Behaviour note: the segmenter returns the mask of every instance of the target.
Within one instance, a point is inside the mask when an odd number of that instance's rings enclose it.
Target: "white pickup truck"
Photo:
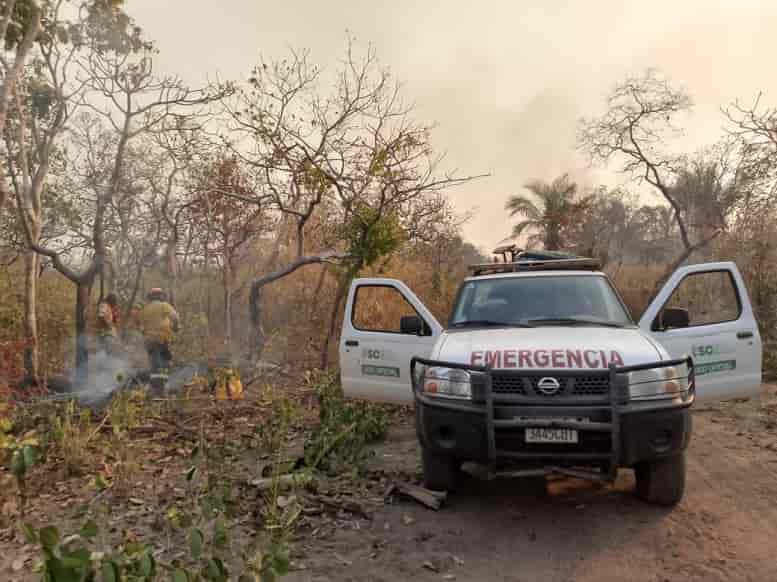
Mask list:
[[[761,384],[761,340],[743,279],[733,262],[686,265],[672,275],[635,324],[611,281],[591,259],[524,260],[519,256],[514,262],[476,265],[461,286],[445,329],[408,287],[398,280],[375,278],[355,280],[350,288],[340,343],[341,382],[346,395],[375,401],[414,403],[426,486],[433,489],[453,489],[463,461],[484,464],[492,475],[518,476],[556,473],[606,481],[615,479],[619,467],[635,469],[638,496],[657,504],[674,505],[682,498],[685,484],[685,451],[691,435],[690,407],[695,400],[721,400],[755,395]]]

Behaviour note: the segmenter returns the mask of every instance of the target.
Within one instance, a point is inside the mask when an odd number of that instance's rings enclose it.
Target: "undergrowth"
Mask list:
[[[308,381],[315,389],[319,405],[319,424],[309,435],[305,443],[305,465],[331,474],[352,473],[356,474],[361,471],[368,456],[368,445],[383,438],[388,430],[389,419],[385,406],[357,401],[349,401],[345,399],[336,373],[328,371],[309,374]]]
[[[28,540],[38,545],[41,559],[36,568],[45,582],[98,581],[143,581],[170,580],[180,582],[236,580],[270,582],[286,575],[290,568],[289,545],[303,510],[303,489],[316,490],[316,473],[355,475],[365,466],[370,444],[386,435],[389,419],[386,407],[344,399],[336,374],[319,372],[307,374],[306,382],[313,389],[319,404],[318,424],[304,439],[304,459],[289,459],[289,446],[300,432],[303,410],[296,398],[268,386],[258,403],[263,420],[256,434],[259,447],[269,460],[269,474],[260,474],[260,532],[255,541],[247,546],[233,546],[232,539],[241,493],[234,474],[235,455],[242,449],[229,429],[234,408],[228,403],[211,402],[212,408],[201,413],[197,430],[187,429],[192,440],[189,469],[180,476],[187,494],[158,508],[153,529],[163,534],[144,539],[116,532],[114,509],[118,494],[130,491],[136,467],[141,463],[132,430],[154,419],[153,404],[142,391],[126,391],[116,395],[102,418],[94,421],[90,411],[70,402],[56,407],[45,426],[50,433],[47,459],[62,460],[69,474],[82,474],[99,454],[105,460],[92,482],[97,492],[79,515],[88,520],[79,531],[68,531],[59,523],[44,524],[41,529],[19,522]],[[7,437],[23,493],[25,472],[37,461],[37,444]],[[4,423],[0,426],[6,435],[11,427]]]
[[[94,432],[91,411],[86,408],[79,408],[75,401],[70,400],[64,405],[60,413],[50,415],[50,437],[53,442],[56,451],[61,455],[66,472],[70,476],[82,474],[89,459],[88,444]]]
[[[288,542],[302,508],[294,492],[281,488],[279,469],[273,476],[273,486],[265,493],[262,510],[264,533],[258,543],[234,548],[232,541],[233,520],[238,516],[236,495],[231,466],[233,452],[229,437],[230,407],[217,404],[201,420],[196,440],[190,454],[190,466],[181,477],[187,492],[186,496],[160,508],[155,527],[161,525],[166,535],[143,540],[128,532],[113,542],[106,533],[115,530],[114,504],[123,478],[127,484],[134,458],[131,454],[131,430],[141,424],[148,413],[143,392],[123,392],[114,398],[102,422],[93,429],[89,414],[70,402],[49,421],[56,428],[55,447],[76,465],[92,435],[105,434],[100,443],[107,459],[112,460],[109,480],[101,471],[93,481],[98,502],[90,502],[84,513],[90,517],[78,531],[62,532],[59,524],[53,523],[39,529],[23,522],[19,524],[28,541],[38,546],[41,560],[35,567],[43,582],[114,581],[143,582],[169,580],[176,582],[225,582],[230,579],[245,582],[271,582],[285,575],[289,568]],[[274,456],[281,458],[292,415],[283,416],[274,425],[277,434],[270,439],[279,444]],[[279,411],[289,404],[277,404]]]

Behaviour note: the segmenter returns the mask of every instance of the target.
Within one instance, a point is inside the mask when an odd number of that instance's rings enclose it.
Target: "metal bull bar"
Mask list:
[[[415,400],[433,406],[466,413],[479,413],[485,415],[488,467],[490,476],[508,476],[515,477],[556,473],[593,480],[612,481],[616,478],[621,452],[621,419],[623,402],[627,400],[626,390],[627,386],[625,374],[637,371],[668,367],[684,364],[688,365],[690,391],[695,389],[693,382],[694,368],[692,358],[688,356],[683,358],[629,366],[609,366],[609,391],[607,399],[592,403],[580,403],[565,401],[563,405],[581,412],[609,412],[609,422],[584,422],[566,419],[535,419],[528,418],[497,419],[493,384],[493,371],[491,367],[449,362],[413,357],[410,364],[411,381]],[[610,450],[606,452],[519,452],[496,449],[496,430],[502,428],[536,428],[563,428],[581,431],[606,432],[610,434]],[[467,400],[448,399],[426,395],[416,378],[416,367],[418,365],[451,368],[484,374],[483,403]],[[496,459],[525,460],[549,460],[551,463],[542,468],[495,473]],[[560,461],[607,462],[608,469],[607,473],[560,466],[552,463],[554,459]],[[519,401],[504,396],[499,398],[501,404],[511,405],[532,404],[531,399]],[[556,406],[545,401],[544,408],[551,408]],[[581,370],[575,373],[586,373]]]

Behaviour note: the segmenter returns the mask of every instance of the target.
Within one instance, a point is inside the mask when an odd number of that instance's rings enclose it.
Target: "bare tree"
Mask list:
[[[681,89],[676,88],[654,70],[648,70],[643,76],[629,78],[617,85],[608,98],[606,111],[601,117],[582,120],[578,138],[579,147],[589,155],[593,161],[608,162],[615,158],[622,160],[621,171],[651,185],[670,205],[677,225],[683,250],[667,269],[667,274],[672,272],[696,250],[707,245],[722,232],[722,227],[717,227],[707,236],[699,240],[692,240],[681,202],[673,188],[678,175],[686,166],[686,156],[666,153],[668,138],[681,132],[674,123],[679,115],[689,112],[692,105],[691,98]]]
[[[208,257],[215,259],[221,271],[225,330],[224,343],[228,350],[232,347],[233,333],[233,298],[235,291],[236,270],[250,242],[254,241],[266,229],[266,208],[261,204],[246,204],[242,199],[258,199],[252,190],[237,160],[220,154],[214,159],[206,161],[197,176],[198,183],[188,215],[189,219],[206,226],[202,231],[202,249],[208,248]]]
[[[178,281],[182,263],[190,259],[193,241],[200,239],[200,225],[193,223],[189,216],[193,207],[202,201],[197,195],[196,180],[197,169],[212,149],[212,144],[205,135],[203,127],[196,117],[175,116],[167,121],[164,128],[152,134],[157,147],[162,153],[157,171],[150,173],[148,179],[151,191],[155,193],[155,207],[151,214],[162,221],[157,228],[166,235],[164,255],[171,300],[175,302],[178,291]],[[182,261],[178,259],[181,253]]]
[[[41,28],[41,9],[36,0],[1,0],[0,5],[0,41],[4,43],[2,57],[0,57],[0,72],[2,72],[2,84],[0,84],[0,135],[4,133],[8,111],[14,96],[17,80],[21,75]],[[4,208],[7,196],[7,189],[4,181],[0,180],[0,212]],[[7,52],[13,51],[13,57],[9,60]],[[24,19],[18,18],[20,14],[24,14]],[[18,10],[22,5],[27,10]]]
[[[35,251],[50,258],[55,269],[76,286],[75,322],[76,326],[76,365],[77,381],[81,381],[87,372],[88,352],[86,329],[86,309],[89,302],[89,292],[97,275],[101,272],[108,256],[106,236],[106,217],[113,202],[124,188],[123,180],[130,144],[139,137],[163,127],[165,121],[185,109],[198,108],[225,96],[229,88],[188,89],[177,77],[158,77],[153,70],[154,50],[145,43],[133,44],[138,50],[106,50],[101,36],[94,38],[85,54],[79,57],[80,76],[88,92],[83,104],[91,113],[91,120],[74,130],[74,139],[79,142],[81,171],[85,180],[82,186],[92,193],[92,209],[88,261],[79,268],[67,265],[60,253],[53,249],[35,244],[29,226],[25,220],[29,244]],[[136,32],[129,21],[122,21],[132,32],[132,41]],[[111,36],[111,44],[118,42]]]
[[[40,257],[32,248],[41,243],[47,218],[43,201],[44,190],[59,140],[72,114],[76,110],[83,95],[84,84],[73,79],[74,61],[80,47],[57,33],[65,24],[59,13],[62,2],[47,6],[45,13],[46,26],[39,29],[36,50],[31,53],[32,62],[15,82],[14,105],[4,133],[9,177],[12,184],[20,220],[29,243],[25,252],[25,297],[24,322],[26,341],[24,362],[28,383],[39,384],[39,366],[37,316],[37,284],[40,268]],[[31,5],[35,18],[40,19],[42,11],[35,5]]]
[[[737,101],[723,111],[729,123],[728,132],[736,141],[742,161],[742,170],[754,186],[748,193],[746,202],[749,206],[760,205],[771,208],[775,197],[777,197],[777,108],[762,105],[762,94],[759,94],[751,105],[746,106]]]
[[[413,201],[473,179],[440,172],[441,156],[435,154],[429,143],[430,127],[412,120],[412,107],[402,104],[399,84],[392,81],[388,71],[380,66],[371,46],[363,57],[356,55],[350,41],[331,95],[321,92],[321,71],[309,63],[307,53],[292,53],[290,59],[272,63],[262,63],[254,69],[249,86],[229,108],[236,153],[256,172],[258,198],[248,202],[266,203],[268,199],[281,216],[281,222],[293,225],[294,257],[287,264],[255,278],[251,284],[250,313],[254,331],[253,354],[260,354],[264,342],[260,305],[262,287],[290,274],[303,266],[350,258],[343,241],[333,241],[332,248],[310,252],[306,245],[306,226],[326,206],[330,218],[344,225],[364,204],[374,210],[364,227],[366,233],[391,213],[402,212]]]
[[[728,218],[743,198],[747,197],[752,190],[752,182],[742,168],[742,160],[734,142],[726,138],[714,146],[697,152],[679,172],[671,187],[672,194],[680,206],[683,219],[693,240],[701,241],[714,239],[719,234],[727,229]],[[703,245],[698,248],[698,252],[711,256],[710,245]]]

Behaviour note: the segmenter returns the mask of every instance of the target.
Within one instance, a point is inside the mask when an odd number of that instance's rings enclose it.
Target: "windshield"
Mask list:
[[[625,326],[632,325],[632,321],[608,280],[600,275],[513,277],[465,281],[460,291],[450,322],[450,327],[460,327],[482,325],[529,326],[552,325],[602,325]]]

